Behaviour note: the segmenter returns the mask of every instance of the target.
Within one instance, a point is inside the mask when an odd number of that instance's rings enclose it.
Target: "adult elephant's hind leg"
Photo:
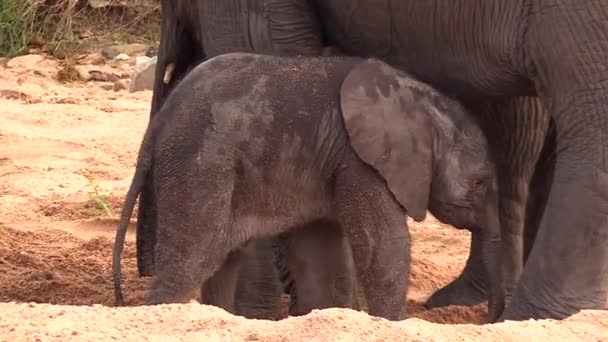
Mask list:
[[[231,313],[235,313],[235,294],[237,286],[238,277],[242,262],[243,264],[244,253],[240,247],[229,253],[223,265],[216,271],[214,275],[201,286],[201,303],[219,307]]]
[[[355,274],[350,251],[350,247],[341,227],[338,223],[331,220],[317,220],[311,223],[294,229],[289,232],[287,249],[285,247],[287,266],[293,278],[295,289],[291,294],[297,296],[291,300],[295,303],[290,309],[290,315],[294,316],[308,314],[311,310],[333,307],[353,308]]]
[[[340,172],[336,179],[335,205],[339,221],[347,233],[351,247],[359,283],[363,288],[367,300],[368,314],[392,320],[403,320],[406,315],[406,296],[409,276],[410,256],[410,237],[406,222],[405,213],[389,191],[385,182],[368,166],[357,160]]]
[[[235,292],[235,313],[248,318],[274,320],[278,320],[287,317],[288,313],[282,302],[283,288],[280,279],[279,273],[275,265],[275,257],[273,249],[273,245],[276,241],[277,237],[267,237],[265,238],[258,238],[249,242],[239,270]]]

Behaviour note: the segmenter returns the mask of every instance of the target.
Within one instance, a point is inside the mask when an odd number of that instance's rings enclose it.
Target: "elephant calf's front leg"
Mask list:
[[[358,279],[366,296],[369,314],[392,320],[403,320],[406,315],[406,296],[409,276],[410,254],[410,238],[403,209],[398,204],[389,191],[383,179],[379,178],[368,166],[361,163],[343,170],[336,181],[336,204],[339,220],[347,232],[351,245]]]

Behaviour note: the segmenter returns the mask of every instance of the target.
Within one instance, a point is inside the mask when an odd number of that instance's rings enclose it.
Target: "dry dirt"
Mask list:
[[[111,247],[122,200],[132,175],[138,147],[147,122],[151,95],[149,91],[130,94],[125,91],[104,90],[100,82],[61,84],[52,78],[56,65],[50,59],[37,64],[36,70],[0,68],[0,303],[0,341],[109,340],[174,341],[180,340],[317,341],[529,341],[608,340],[608,312],[584,312],[563,321],[541,321],[511,322],[481,326],[486,307],[453,307],[428,311],[420,305],[429,294],[455,277],[463,267],[468,251],[469,234],[440,224],[431,217],[421,224],[412,223],[413,243],[413,260],[409,298],[409,319],[399,322],[390,322],[359,312],[341,309],[316,310],[306,316],[289,318],[278,322],[246,319],[231,315],[220,309],[195,303],[152,307],[138,306],[112,309]],[[129,305],[139,305],[149,280],[136,277],[133,233],[131,229],[123,259],[124,290]],[[95,201],[103,196],[111,209],[111,216],[105,215]]]

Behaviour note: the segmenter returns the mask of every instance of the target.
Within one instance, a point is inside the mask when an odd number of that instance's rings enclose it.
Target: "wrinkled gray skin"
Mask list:
[[[338,306],[358,309],[355,285],[355,272],[350,247],[340,226],[330,221],[318,221],[304,227],[299,227],[286,234],[282,234],[277,238],[263,238],[251,240],[249,254],[240,259],[242,263],[238,273],[234,301],[234,313],[249,318],[278,320],[290,316],[304,315],[312,310]],[[288,311],[284,311],[283,291],[291,296]],[[224,286],[231,282],[222,280]],[[317,265],[324,265],[321,269]]]
[[[162,30],[151,116],[156,112],[176,82],[169,80],[167,84],[161,82],[166,66],[176,64],[173,81],[191,65],[225,52],[252,51],[264,53],[318,55],[323,45],[336,45],[350,55],[379,57],[466,104],[480,120],[492,146],[495,163],[510,167],[499,168],[500,208],[506,262],[505,283],[509,291],[514,288],[512,301],[504,314],[504,319],[564,318],[582,309],[605,308],[608,296],[608,127],[606,116],[608,89],[604,84],[608,74],[603,62],[608,59],[608,3],[596,0],[415,1],[361,0],[278,0],[250,1],[175,0],[162,2]],[[151,180],[146,180],[138,215],[138,264],[141,275],[152,274],[156,220]],[[555,141],[547,155],[554,155],[548,163],[538,158],[544,145],[547,121],[553,121]],[[471,281],[465,281],[463,286],[449,289],[441,295],[448,301],[463,297],[457,290],[472,294],[477,291]],[[537,235],[524,269],[520,252],[532,242],[522,240],[525,225],[526,236]],[[550,184],[535,175],[549,173]],[[544,106],[551,119],[547,118],[540,108]],[[468,267],[463,275],[467,275],[476,268]]]
[[[233,274],[220,277],[232,281],[238,272],[232,265],[243,244],[252,239],[280,234],[322,220],[328,220],[343,228],[350,243],[358,281],[364,293],[369,314],[395,320],[405,318],[410,244],[405,213],[420,222],[429,210],[443,221],[459,228],[484,227],[483,252],[489,270],[498,270],[499,230],[494,166],[488,162],[488,147],[482,132],[460,104],[380,61],[354,58],[286,58],[246,54],[230,54],[217,57],[196,67],[178,85],[146,132],[133,182],[126,199],[116,240],[114,260],[116,285],[119,290],[119,258],[130,213],[147,175],[152,174],[155,186],[158,229],[155,266],[156,276],[147,300],[149,304],[186,301],[196,287],[217,276],[216,272]],[[494,278],[489,304],[490,317],[496,318],[504,303],[499,278]],[[301,297],[308,297],[299,284],[296,289]]]
[[[470,108],[472,112],[483,114],[481,121],[486,132],[493,132],[492,141],[493,154],[497,156],[499,174],[518,175],[512,179],[498,178],[504,181],[499,186],[504,191],[500,207],[502,226],[516,228],[522,223],[524,227],[523,243],[516,232],[505,234],[502,238],[510,242],[515,248],[511,255],[511,259],[503,258],[505,273],[512,272],[511,279],[521,272],[521,268],[527,259],[533,244],[551,185],[555,163],[555,127],[549,115],[544,109],[537,97],[522,97],[514,100],[508,100],[480,108]],[[471,250],[464,270],[458,278],[432,295],[424,305],[428,308],[450,305],[475,305],[485,301],[487,290],[487,275],[483,265],[480,236],[473,230],[471,237]],[[512,290],[513,283],[505,282],[507,300]],[[509,251],[504,251],[503,256],[508,256]]]

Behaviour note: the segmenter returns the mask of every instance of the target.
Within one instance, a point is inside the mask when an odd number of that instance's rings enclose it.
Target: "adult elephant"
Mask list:
[[[477,103],[471,111],[477,113],[485,131],[491,133],[495,157],[501,177],[502,200],[500,204],[501,222],[504,232],[504,239],[515,249],[509,256],[515,259],[506,260],[507,271],[511,271],[511,279],[515,280],[521,272],[521,268],[527,259],[535,238],[551,185],[555,161],[555,128],[550,116],[537,97],[520,97],[501,101],[495,101],[491,104]],[[471,246],[469,256],[462,274],[449,284],[436,292],[425,302],[425,307],[430,308],[452,305],[478,305],[487,299],[488,274],[483,262],[481,235],[476,230],[471,233]],[[522,225],[524,231],[522,244],[521,237]],[[505,289],[509,294],[512,289]]]
[[[509,306],[503,315],[504,319],[563,318],[581,309],[605,307],[608,292],[608,118],[605,111],[608,105],[608,88],[604,85],[608,74],[608,4],[598,0],[539,0],[443,1],[335,0],[193,1],[163,1],[163,27],[151,115],[156,111],[174,84],[192,64],[224,52],[237,51],[284,54],[320,54],[324,44],[336,45],[349,54],[378,57],[409,72],[423,81],[479,110],[479,118],[485,117],[484,108],[498,108],[512,116],[516,130],[485,130],[491,141],[494,134],[505,133],[514,140],[519,131],[526,132],[534,113],[526,112],[527,106],[517,104],[518,98],[537,95],[555,124],[555,166],[549,193],[537,235]],[[505,255],[513,255],[521,246],[526,203],[515,189],[524,175],[506,168],[501,174],[501,215],[507,217],[502,236],[509,236]],[[141,274],[153,273],[152,255],[154,243],[154,198],[148,187],[140,204],[138,231],[138,254]],[[498,158],[510,158],[511,165],[536,163],[518,155],[509,155],[497,142]],[[507,287],[518,279],[520,264],[511,266],[507,273]],[[527,158],[531,145],[521,149],[521,155]],[[511,178],[516,184],[507,186]],[[510,205],[513,212],[504,212]]]

